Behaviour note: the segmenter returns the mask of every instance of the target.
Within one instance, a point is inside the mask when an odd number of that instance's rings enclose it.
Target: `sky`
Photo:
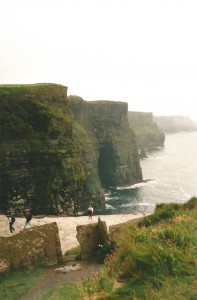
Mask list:
[[[86,100],[110,100],[128,102],[128,111],[151,112],[155,115],[179,115],[188,116],[197,122],[197,108],[195,111],[195,105],[197,98],[197,0],[52,0],[0,0],[0,84],[13,83],[57,83],[68,87],[68,95],[77,95]]]

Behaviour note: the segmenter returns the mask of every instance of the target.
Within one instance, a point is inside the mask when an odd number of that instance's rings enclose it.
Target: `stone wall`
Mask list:
[[[108,235],[106,222],[102,221],[98,217],[98,223],[96,223],[85,225],[79,225],[76,227],[77,233],[77,238],[79,242],[80,246],[81,254],[81,259],[87,259],[92,257],[94,253],[94,252],[98,247],[100,245],[104,246],[108,246],[109,244],[109,237]]]
[[[109,247],[110,243],[110,241],[113,241],[117,242],[121,240],[121,232],[126,228],[131,225],[132,226],[136,226],[143,217],[141,218],[137,217],[136,219],[132,219],[126,222],[114,225],[109,226],[107,230],[107,225],[105,221],[101,221],[100,217],[98,217],[98,223],[94,223],[86,225],[79,225],[76,227],[77,233],[77,238],[79,242],[80,246],[81,254],[81,259],[84,259],[93,258],[94,253],[97,248],[98,250],[98,246],[101,245],[104,247]]]
[[[48,224],[39,226],[24,230],[17,234],[9,237],[0,237],[0,273],[8,271],[13,268],[40,265],[56,265],[62,262],[63,256],[62,258],[61,246],[59,237],[58,228],[56,222]]]

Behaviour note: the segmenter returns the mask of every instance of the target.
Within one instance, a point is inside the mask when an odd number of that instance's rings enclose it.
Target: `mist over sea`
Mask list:
[[[186,132],[170,133],[166,134],[165,147],[148,153],[148,158],[141,160],[140,163],[142,170],[144,180],[151,180],[144,183],[142,183],[126,187],[120,187],[110,190],[108,194],[106,194],[106,209],[101,211],[96,211],[95,214],[116,214],[149,213],[153,212],[156,204],[159,203],[170,203],[174,202],[179,203],[184,203],[192,197],[197,195],[197,131],[193,132]]]

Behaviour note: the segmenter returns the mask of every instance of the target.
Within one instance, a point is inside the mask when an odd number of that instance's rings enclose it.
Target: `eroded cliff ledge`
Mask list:
[[[89,201],[94,202],[94,208],[104,208],[105,204],[103,187],[132,184],[142,181],[142,176],[135,136],[129,128],[127,116],[127,103],[109,101],[87,102],[78,97],[67,98],[67,88],[63,86],[54,84],[37,84],[33,85],[6,85],[0,86],[0,141],[1,145],[0,152],[0,210],[5,211],[11,207],[19,210],[30,206],[35,214],[53,214],[62,210],[69,214],[77,214],[79,208],[87,207]]]

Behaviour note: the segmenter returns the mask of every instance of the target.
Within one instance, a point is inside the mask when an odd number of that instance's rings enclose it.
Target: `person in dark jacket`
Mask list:
[[[13,225],[15,221],[15,213],[12,209],[12,211],[9,211],[7,217],[8,217],[9,227],[10,234],[11,234],[15,231],[15,227],[14,229]]]
[[[24,213],[26,220],[24,227],[24,230],[28,224],[29,225],[32,226],[30,222],[32,218],[32,215],[30,209],[26,209],[24,212]]]

